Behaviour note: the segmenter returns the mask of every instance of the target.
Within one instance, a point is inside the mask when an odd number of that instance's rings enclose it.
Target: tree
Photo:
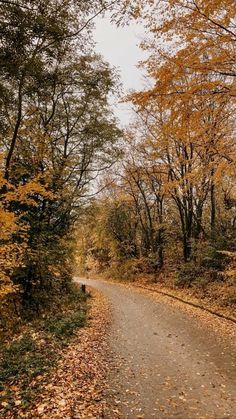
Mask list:
[[[146,19],[146,24],[154,34],[153,39],[142,44],[151,54],[144,64],[151,79],[155,84],[148,90],[128,96],[147,129],[146,139],[147,149],[154,149],[154,158],[162,160],[163,168],[169,179],[169,191],[178,209],[182,227],[183,246],[185,260],[189,259],[191,252],[191,240],[205,231],[202,221],[203,213],[203,208],[210,194],[210,206],[211,230],[213,235],[216,227],[217,210],[216,198],[216,185],[222,184],[225,171],[231,172],[231,167],[235,159],[234,128],[233,124],[234,104],[232,97],[233,77],[213,70],[213,57],[210,65],[206,65],[209,45],[206,40],[201,38],[201,33],[205,34],[207,25],[211,42],[216,42],[215,35],[211,31],[211,13],[219,13],[219,7],[214,10],[213,5],[205,11],[209,16],[203,18],[202,12],[199,8],[201,2],[189,2],[179,1],[177,8],[170,2],[158,2],[154,9],[163,11],[163,20],[156,22],[156,13],[147,12]],[[175,46],[171,51],[166,35],[168,35]],[[162,49],[156,34],[160,35],[165,42]],[[227,47],[231,48],[233,40],[232,36]],[[173,30],[178,17],[177,30]],[[228,9],[225,13],[229,15],[232,11]],[[193,27],[188,35],[187,28]],[[215,43],[216,53],[219,45]],[[195,15],[197,21],[193,23]],[[200,43],[200,48],[195,42]]]
[[[235,5],[233,1],[172,0],[148,1],[131,0],[122,2],[126,10],[113,17],[123,24],[131,18],[145,23],[146,37],[140,46],[150,54],[140,66],[145,69],[148,80],[146,90],[129,94],[125,101],[131,103],[136,115],[125,136],[122,161],[114,174],[109,174],[108,190],[105,195],[106,199],[97,201],[100,217],[96,218],[95,225],[99,224],[106,233],[109,241],[96,240],[94,259],[104,253],[108,256],[104,269],[111,267],[111,276],[128,277],[130,273],[135,276],[141,271],[150,273],[167,272],[172,278],[175,271],[176,284],[191,284],[198,281],[204,284],[225,277],[223,271],[228,261],[221,256],[235,254],[235,162],[236,158],[235,135]],[[87,222],[86,231],[91,231]]]
[[[20,230],[9,236],[9,241],[22,247],[22,262],[12,265],[10,277],[16,285],[20,285],[24,301],[34,303],[37,310],[46,296],[41,293],[46,289],[49,297],[52,291],[65,289],[72,276],[72,262],[71,264],[73,226],[88,193],[91,182],[95,183],[100,172],[111,165],[119,154],[115,144],[121,134],[109,106],[108,96],[117,84],[117,76],[101,58],[91,52],[91,43],[89,39],[92,18],[105,8],[107,4],[94,1],[92,7],[85,2],[69,1],[49,2],[41,1],[36,4],[32,1],[0,2],[0,13],[2,17],[0,56],[2,64],[0,74],[0,86],[2,93],[1,106],[2,121],[0,137],[0,147],[3,153],[2,166],[1,198],[2,206],[8,200],[7,210],[14,220],[19,220],[27,229],[25,236],[27,251],[20,243]],[[24,189],[26,199],[17,199]]]
[[[17,141],[19,129],[24,118],[25,110],[25,105],[35,92],[37,93],[39,86],[43,89],[44,81],[52,77],[58,66],[76,49],[82,52],[85,44],[90,45],[88,40],[90,23],[95,16],[106,8],[106,3],[102,4],[98,1],[94,1],[90,6],[85,0],[79,3],[69,0],[56,2],[42,0],[36,3],[31,0],[23,2],[19,0],[13,2],[5,1],[0,1],[1,33],[0,62],[1,66],[0,77],[1,107],[7,111],[4,116],[3,123],[4,134],[8,143],[5,168],[5,179],[9,179],[11,162]]]
[[[211,0],[207,1],[201,0],[179,0],[175,1],[171,0],[160,0],[159,2],[131,0],[126,2],[128,15],[135,19],[144,20],[145,25],[149,29],[153,36],[149,42],[144,42],[143,46],[152,52],[152,63],[159,56],[162,62],[168,61],[170,57],[184,69],[189,69],[206,75],[213,74],[216,79],[212,86],[208,86],[213,94],[218,92],[235,96],[235,47],[236,33],[235,18],[236,8],[234,0]],[[226,79],[221,80],[221,76],[227,76]],[[155,53],[153,48],[155,45]]]

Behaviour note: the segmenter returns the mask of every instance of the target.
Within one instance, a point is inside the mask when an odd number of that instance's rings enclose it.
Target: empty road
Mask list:
[[[112,319],[109,332],[109,345],[112,356],[112,365],[109,378],[110,384],[110,396],[120,412],[119,418],[143,418],[148,419],[155,418],[159,419],[166,418],[193,419],[198,418],[207,419],[236,418],[236,349],[233,342],[219,334],[209,323],[191,315],[178,307],[175,303],[169,305],[164,298],[133,288],[128,288],[118,284],[112,284],[96,280],[83,279],[82,282],[101,291],[108,299],[111,305]]]

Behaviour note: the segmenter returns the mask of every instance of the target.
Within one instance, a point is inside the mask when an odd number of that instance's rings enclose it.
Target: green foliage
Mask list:
[[[62,340],[69,337],[73,335],[77,329],[84,326],[86,322],[86,314],[80,311],[77,311],[72,313],[68,315],[63,314],[54,319],[47,322],[44,329],[57,338]]]
[[[70,339],[77,330],[85,325],[88,307],[86,302],[90,294],[84,294],[75,286],[70,286],[66,294],[59,299],[58,297],[52,298],[50,307],[41,315],[31,319],[20,325],[22,332],[15,334],[13,338],[2,344],[0,351],[0,407],[2,401],[6,406],[6,410],[14,409],[15,405],[14,402],[17,392],[17,398],[21,400],[22,405],[26,407],[38,393],[40,386],[44,381],[46,376],[57,363],[60,355],[60,351],[69,343]]]
[[[219,242],[211,243],[213,242],[208,242],[204,241],[206,242],[196,242],[193,248],[193,258],[198,266],[205,267],[203,268],[210,269],[215,269],[219,270],[223,269],[226,262],[227,262],[227,258],[224,255],[224,254],[219,251],[222,245],[222,240],[219,244]],[[225,242],[223,246],[227,246],[225,244]]]
[[[176,274],[176,276],[175,285],[179,287],[188,287],[192,286],[194,282],[195,282],[201,278],[200,281],[202,281],[202,278],[204,274],[204,268],[202,268],[198,266],[193,262],[189,262],[182,265],[181,266],[178,270]]]
[[[181,265],[177,271],[175,284],[180,287],[187,287],[196,286],[203,289],[210,283],[221,280],[223,278],[222,271],[226,268],[227,258],[214,246],[208,242],[202,242],[200,243],[196,243],[193,249],[193,253],[192,260],[189,262]]]
[[[111,266],[105,271],[105,275],[107,278],[128,281],[134,281],[138,274],[143,271],[143,266],[141,261],[137,259],[128,259],[130,260],[125,260],[120,263],[115,264]]]
[[[48,371],[51,363],[54,358],[53,353],[49,347],[45,352],[33,339],[29,334],[25,334],[18,340],[10,344],[11,345],[5,349],[3,356],[5,357],[1,360],[0,367],[0,386],[2,390],[4,387],[4,383],[8,381],[15,382],[20,378],[24,388],[28,385],[30,379]]]

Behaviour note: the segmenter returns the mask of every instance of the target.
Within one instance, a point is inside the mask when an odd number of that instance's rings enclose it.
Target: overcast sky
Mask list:
[[[144,29],[140,26],[133,24],[131,26],[123,28],[117,28],[115,25],[111,24],[108,18],[98,18],[96,21],[96,27],[94,35],[95,40],[97,43],[96,48],[97,52],[101,53],[108,62],[113,66],[117,67],[120,72],[121,78],[124,88],[124,92],[126,93],[131,89],[140,90],[144,85],[144,79],[141,70],[136,68],[137,62],[145,58],[145,54],[138,46],[139,43],[144,35]],[[116,114],[121,121],[122,125],[126,125],[131,119],[131,113],[128,105],[122,104],[116,104]]]

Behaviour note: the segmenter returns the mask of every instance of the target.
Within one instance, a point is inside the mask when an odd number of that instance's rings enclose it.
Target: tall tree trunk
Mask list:
[[[203,210],[203,204],[201,202],[196,205],[196,216],[194,218],[195,223],[194,233],[194,237],[195,239],[199,239],[201,232],[203,232],[202,222]]]
[[[187,232],[184,232],[183,237],[183,251],[184,261],[187,262],[190,260],[191,252],[192,251],[191,246],[190,240],[187,234],[185,233]]]
[[[163,229],[159,229],[158,234],[158,267],[161,269],[163,267],[164,263],[164,246],[163,233]]]
[[[183,256],[185,262],[189,261],[191,254],[191,236],[192,232],[191,227],[192,227],[190,222],[191,220],[192,219],[188,219],[188,215],[186,211],[183,210],[181,202],[178,206],[181,221],[182,233]]]
[[[24,77],[22,75],[22,77],[19,84],[18,93],[18,99],[17,112],[15,125],[13,135],[11,141],[10,147],[6,157],[5,171],[4,176],[7,181],[9,180],[11,162],[15,148],[19,130],[21,124],[22,118],[22,94]]]
[[[215,189],[215,185],[213,179],[212,179],[210,191],[210,195],[211,209],[211,221],[210,219],[211,227],[211,232],[213,233],[215,231],[216,217],[216,206]],[[212,172],[212,178],[214,173],[215,172]]]

